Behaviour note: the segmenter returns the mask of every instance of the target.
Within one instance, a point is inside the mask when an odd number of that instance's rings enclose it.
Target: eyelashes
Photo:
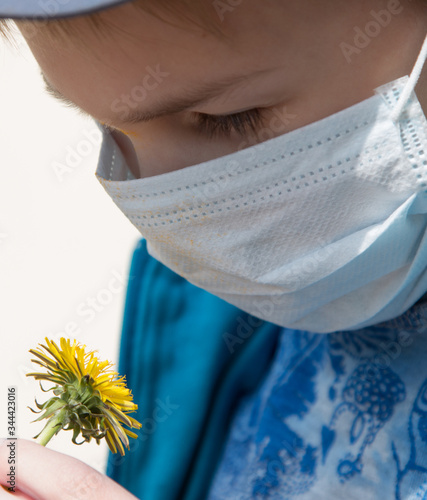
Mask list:
[[[230,115],[212,115],[201,113],[194,113],[195,120],[197,129],[202,133],[210,138],[222,136],[223,137],[228,137],[234,132],[244,137],[250,133],[256,134],[259,127],[262,123],[263,119],[262,113],[259,109],[255,108],[250,110]]]
[[[196,130],[210,139],[217,138],[229,138],[231,134],[236,133],[245,139],[250,133],[256,135],[265,118],[261,109],[254,108],[249,110],[228,115],[213,115],[202,113],[192,112],[191,119]],[[119,128],[113,127],[101,122],[104,127],[109,131],[118,130],[129,136],[136,136],[138,134],[127,132]]]

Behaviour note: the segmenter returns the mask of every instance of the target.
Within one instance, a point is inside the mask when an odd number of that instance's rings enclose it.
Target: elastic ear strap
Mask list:
[[[427,35],[412,71],[410,76],[394,108],[391,113],[391,119],[395,122],[397,122],[402,112],[402,111],[408,100],[417,83],[423,68],[425,61],[427,57]]]

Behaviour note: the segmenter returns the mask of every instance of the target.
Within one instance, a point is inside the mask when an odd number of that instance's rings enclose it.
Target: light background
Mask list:
[[[19,437],[29,439],[43,427],[43,422],[29,424],[36,417],[26,406],[33,406],[35,395],[41,403],[52,393],[43,394],[34,380],[24,376],[37,368],[30,361],[28,349],[34,348],[47,337],[57,339],[64,333],[99,351],[100,357],[116,363],[128,272],[132,252],[140,235],[113,203],[94,176],[99,152],[100,135],[95,124],[44,93],[38,66],[22,38],[15,50],[0,41],[0,287],[0,437],[7,437],[7,387],[17,386],[17,432]],[[72,432],[62,432],[49,443],[50,448],[75,456],[101,471],[105,470],[107,446],[93,443],[77,446],[71,443]]]

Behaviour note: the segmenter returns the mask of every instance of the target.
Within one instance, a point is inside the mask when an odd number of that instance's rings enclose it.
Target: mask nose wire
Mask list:
[[[415,87],[417,83],[423,68],[425,61],[427,57],[427,36],[426,36],[420,52],[417,59],[410,76],[395,106],[391,112],[390,118],[391,118],[393,122],[397,122],[399,119],[403,109],[409,99],[411,94]]]

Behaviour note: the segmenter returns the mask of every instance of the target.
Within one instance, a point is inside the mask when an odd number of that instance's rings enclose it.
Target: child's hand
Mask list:
[[[16,480],[20,490],[15,493],[9,493],[0,487],[0,500],[10,500],[14,498],[22,500],[84,500],[133,500],[137,498],[115,482],[79,460],[58,452],[46,448],[32,441],[20,439],[15,441],[16,445]],[[10,449],[7,445],[12,442],[6,440],[0,444],[0,485],[10,486],[7,482],[10,478],[9,474],[11,466],[8,462],[10,455]]]

